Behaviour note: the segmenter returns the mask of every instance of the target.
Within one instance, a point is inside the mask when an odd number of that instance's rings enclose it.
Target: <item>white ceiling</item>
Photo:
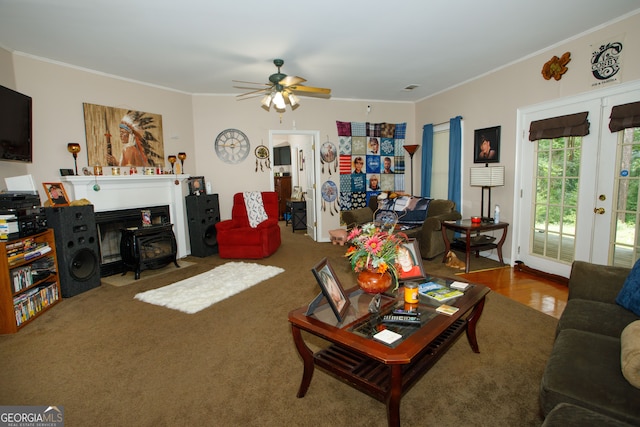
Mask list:
[[[283,73],[307,78],[306,85],[332,88],[332,98],[401,101],[415,101],[447,89],[540,51],[625,15],[640,11],[639,0],[395,0],[325,0],[321,1],[243,0],[230,1],[198,0],[0,0],[0,45],[6,49],[94,71],[189,93],[238,94],[243,91],[233,88],[233,79],[264,83],[276,69],[272,62],[275,57],[284,59]],[[412,91],[402,90],[411,83],[420,86]],[[550,50],[550,57],[564,52]]]

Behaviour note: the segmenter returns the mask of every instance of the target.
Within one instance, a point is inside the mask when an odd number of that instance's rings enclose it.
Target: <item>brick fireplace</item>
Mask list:
[[[158,206],[168,206],[169,221],[172,223],[177,245],[177,258],[182,258],[190,254],[188,227],[185,204],[185,197],[188,193],[186,182],[190,175],[135,175],[113,176],[67,176],[61,178],[70,197],[74,200],[85,198],[93,204],[96,217],[104,216],[106,212],[125,210],[140,210]],[[98,191],[93,188],[96,184],[100,187]]]

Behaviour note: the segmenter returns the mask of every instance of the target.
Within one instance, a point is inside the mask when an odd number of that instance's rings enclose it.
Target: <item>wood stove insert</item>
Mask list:
[[[179,268],[177,261],[177,246],[175,236],[172,229],[173,224],[163,224],[159,225],[154,225],[122,229],[121,244],[121,255],[125,270],[123,275],[130,270],[134,271],[136,281],[140,278],[141,271],[149,269],[155,269],[163,267],[172,262]]]

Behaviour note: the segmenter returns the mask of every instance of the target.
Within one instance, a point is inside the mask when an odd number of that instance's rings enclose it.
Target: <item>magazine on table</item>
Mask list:
[[[458,297],[464,295],[462,291],[454,289],[449,288],[443,285],[433,282],[427,282],[419,285],[418,290],[419,294],[426,296],[439,302],[447,301]]]

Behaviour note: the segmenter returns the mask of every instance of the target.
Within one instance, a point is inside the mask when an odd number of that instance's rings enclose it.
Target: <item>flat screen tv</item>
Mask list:
[[[284,147],[274,147],[274,166],[287,165],[291,165],[291,150],[289,145]]]
[[[0,86],[0,160],[9,161],[32,162],[32,98],[28,96],[2,86]]]

